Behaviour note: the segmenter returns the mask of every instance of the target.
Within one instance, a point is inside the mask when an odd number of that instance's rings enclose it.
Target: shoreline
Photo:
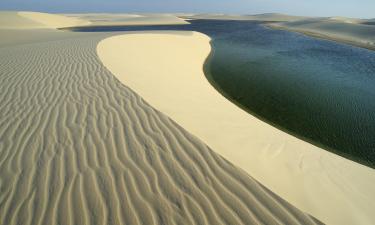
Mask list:
[[[0,87],[4,90],[0,95],[3,100],[1,128],[2,139],[0,145],[3,154],[0,158],[0,181],[1,187],[0,224],[48,224],[168,224],[173,225],[208,224],[272,224],[311,225],[322,224],[317,219],[301,211],[272,192],[242,170],[211,150],[206,144],[149,104],[139,95],[123,84],[102,64],[96,52],[97,44],[112,33],[86,33],[60,32],[52,29],[47,32],[43,30],[6,31],[9,35],[0,40],[0,45],[8,45],[0,51],[1,77]],[[190,34],[183,37],[190,41]]]
[[[319,39],[336,42],[336,43],[349,45],[354,47],[358,47],[373,51],[375,51],[375,45],[364,44],[358,41],[353,41],[343,38],[335,37],[320,33],[318,31],[314,32],[312,31],[308,31],[301,29],[292,28],[284,26],[277,25],[270,23],[264,23],[263,25],[271,29],[278,30],[282,30],[296,33],[300,34]]]
[[[239,108],[219,93],[203,73],[203,68],[213,50],[208,36],[195,32],[159,31],[111,33],[85,33],[59,32],[59,28],[88,22],[96,16],[74,19],[41,13],[26,12],[27,18],[14,12],[0,14],[5,23],[0,24],[2,28],[12,27],[12,30],[2,29],[3,37],[0,42],[2,90],[0,97],[3,101],[1,128],[0,132],[4,138],[0,143],[4,155],[0,159],[0,183],[1,189],[0,224],[45,223],[73,224],[77,223],[151,224],[322,224],[319,220],[329,224],[366,224],[375,221],[372,210],[375,206],[375,171],[342,158],[296,138],[258,119]],[[150,15],[145,22],[164,23],[166,18]],[[169,22],[182,22],[174,17],[168,17]]]
[[[359,158],[355,158],[355,162],[353,155],[345,154],[333,148],[331,148],[319,142],[307,138],[296,133],[291,132],[278,124],[268,120],[263,117],[259,114],[257,114],[248,109],[235,99],[232,98],[228,95],[220,87],[215,81],[212,77],[211,72],[207,68],[211,62],[211,58],[214,53],[213,49],[211,53],[207,58],[204,64],[204,69],[206,77],[208,81],[215,89],[219,93],[229,101],[231,102],[241,109],[263,122],[268,124],[281,131],[296,138],[301,140],[312,145],[316,146],[316,147],[334,154],[344,158],[348,160],[370,168],[375,170],[373,167],[373,164],[368,163],[364,161]]]
[[[111,37],[100,42],[97,48],[98,54],[103,63],[123,84],[128,86],[143,97],[147,101],[211,147],[218,153],[231,162],[238,166],[268,188],[298,208],[329,224],[351,224],[363,220],[363,215],[369,222],[373,216],[369,209],[372,204],[374,184],[370,181],[375,179],[374,173],[372,169],[323,150],[286,133],[256,118],[239,108],[223,96],[210,83],[203,72],[203,67],[208,55],[213,52],[199,53],[207,56],[198,55],[187,57],[191,52],[188,48],[187,40],[172,42],[183,32],[174,32],[176,35],[157,32],[151,33],[137,32],[139,33],[125,34]],[[196,31],[189,41],[194,42],[194,37],[201,38]],[[155,46],[163,46],[167,53],[160,50]],[[194,48],[207,48],[197,43]],[[365,192],[369,196],[366,200],[361,197]],[[357,181],[353,181],[352,177],[359,177]],[[347,206],[347,201],[351,201],[351,206]],[[172,48],[174,52],[168,53]],[[146,68],[140,66],[147,64]],[[206,40],[206,45],[210,42]],[[194,58],[194,62],[189,61]]]

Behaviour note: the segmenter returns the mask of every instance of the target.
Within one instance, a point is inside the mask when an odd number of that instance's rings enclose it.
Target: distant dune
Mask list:
[[[354,18],[344,17],[337,16],[335,17],[329,17],[328,19],[332,20],[339,21],[346,23],[357,23],[355,24],[361,23],[365,21],[366,21],[366,20]]]
[[[375,19],[369,19],[361,22],[364,24],[371,25],[375,25]]]
[[[102,14],[98,13],[94,14],[66,14],[62,15],[34,12],[0,11],[0,29],[53,29],[70,27],[91,26],[110,26],[133,25],[156,25],[179,24],[188,24],[188,22],[178,17],[171,14]]]
[[[0,12],[0,29],[32,29],[44,27],[43,25],[33,20],[23,17],[17,12],[8,12],[2,11],[4,12]]]
[[[171,14],[66,14],[67,16],[74,17],[90,21],[92,26],[111,26],[132,25],[156,25],[179,24],[189,24],[186,21]]]
[[[364,24],[369,21],[364,20],[348,18],[338,17],[333,17],[329,18],[317,18],[301,20],[297,21],[272,24],[269,26],[276,28],[285,29],[293,31],[299,32],[318,37],[345,42],[351,44],[356,45],[367,48],[375,49],[375,26]]]
[[[269,24],[270,27],[281,29],[286,29],[292,31],[300,32],[309,35],[322,38],[334,40],[372,49],[375,49],[375,23],[375,19],[362,19],[342,17],[325,17],[319,18],[296,16],[274,13],[264,13],[266,14],[248,15],[213,14],[180,15],[180,17],[188,19],[201,19],[224,20],[246,20],[253,21],[276,22],[281,22]]]
[[[293,21],[303,19],[307,18],[306,17],[296,16],[292,16],[283,14],[273,13],[265,13],[267,14],[247,15],[240,15],[220,14],[197,14],[193,15],[183,16],[181,17],[192,19],[206,19],[225,20],[246,20],[267,21]]]
[[[65,17],[66,16],[52,14],[35,12],[14,12],[10,11],[8,12],[0,12],[0,29],[36,29],[59,28],[75,26],[79,26],[88,25],[90,22],[81,19]]]

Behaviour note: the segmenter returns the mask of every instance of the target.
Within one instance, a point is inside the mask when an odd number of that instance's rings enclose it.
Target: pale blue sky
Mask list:
[[[0,0],[0,10],[26,10],[52,12],[176,12],[211,13],[227,13],[246,14],[267,13],[271,12],[284,13],[296,15],[321,16],[343,16],[365,18],[375,18],[375,0]]]

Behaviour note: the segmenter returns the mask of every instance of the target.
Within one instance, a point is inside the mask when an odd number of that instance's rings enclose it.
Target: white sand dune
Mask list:
[[[59,15],[45,13],[33,12],[0,11],[0,29],[52,29],[76,26],[88,25],[90,22],[82,20],[81,19],[71,18]]]
[[[18,14],[22,16],[23,17],[27,18],[41,24],[49,28],[60,28],[78,26],[88,25],[91,23],[85,20],[74,18],[70,18],[65,16],[53,14],[44,13],[32,12],[19,12]]]
[[[367,21],[347,18],[333,17],[331,18],[319,18],[309,19],[291,22],[272,24],[271,27],[285,29],[323,38],[345,42],[367,48],[375,49],[375,26],[371,25],[361,24]]]
[[[202,70],[203,63],[210,51],[209,37],[195,32],[160,33],[131,34],[116,36],[103,40],[98,46],[98,53],[105,66],[125,84],[137,92],[155,107],[166,114],[189,131],[200,138],[218,153],[253,176],[263,184],[299,208],[309,213],[327,224],[341,225],[364,224],[373,224],[375,220],[375,215],[372,211],[375,207],[375,174],[374,170],[325,151],[285,133],[259,120],[243,111],[220,95],[207,81]]]
[[[205,224],[210,225],[245,224],[320,224],[315,219],[297,209],[268,190],[243,171],[224,159],[165,115],[154,109],[139,96],[119,81],[103,66],[96,53],[97,43],[112,34],[98,33],[75,33],[50,30],[5,30],[26,37],[17,39],[10,45],[11,33],[0,40],[0,224],[8,225],[67,224],[106,224],[183,225]]]
[[[137,14],[121,13],[116,14],[114,13],[85,13],[83,14],[78,13],[74,14],[63,14],[64,16],[78,18],[82,18],[86,20],[97,20],[95,19],[102,20],[118,19],[125,18],[129,18],[138,17],[142,16]]]
[[[0,11],[0,29],[24,29],[31,28],[42,27],[42,25],[32,20],[26,18],[19,15],[18,12],[8,11]]]
[[[116,26],[133,25],[160,25],[183,24],[188,24],[188,22],[174,15],[170,14],[110,14],[72,14],[71,15],[67,14],[67,16],[78,18],[90,21],[92,26],[113,26],[118,25]]]
[[[354,18],[345,17],[337,16],[335,17],[330,17],[327,19],[336,20],[334,21],[339,21],[347,23],[356,23],[356,24],[364,22],[366,20]]]
[[[294,16],[282,14],[274,13],[264,13],[266,14],[246,15],[240,15],[220,14],[197,14],[193,15],[183,16],[181,17],[184,17],[192,19],[205,19],[224,20],[249,20],[270,21],[294,21],[304,19],[308,17],[296,16]]]

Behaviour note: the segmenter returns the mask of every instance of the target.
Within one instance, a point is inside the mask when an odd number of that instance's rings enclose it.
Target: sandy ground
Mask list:
[[[111,37],[101,42],[98,46],[98,54],[105,66],[122,82],[138,93],[159,110],[165,113],[183,127],[201,139],[221,155],[253,176],[263,184],[293,204],[328,224],[342,225],[347,224],[373,224],[375,220],[375,215],[372,211],[375,207],[375,171],[371,169],[328,152],[287,134],[263,122],[243,111],[220,95],[207,81],[202,71],[203,63],[210,52],[209,37],[195,32],[176,32],[172,33],[158,33],[130,34]]]
[[[61,14],[63,15],[34,12],[0,11],[0,29],[6,29],[11,30],[18,29],[22,30],[29,29],[51,29],[72,27],[93,26],[113,26],[136,25],[157,25],[180,24],[188,24],[188,22],[172,14],[107,14],[103,13],[91,14]]]
[[[77,33],[57,31],[53,29],[28,29],[0,30],[0,34],[8,34],[0,38],[0,117],[0,224],[109,224],[164,224],[219,224],[320,224],[315,219],[297,209],[267,189],[242,170],[213,151],[203,142],[188,132],[168,117],[151,106],[141,97],[122,83],[106,69],[97,55],[97,44],[103,39],[113,35],[108,33]],[[208,47],[208,39],[204,37],[196,39],[196,35],[184,34],[189,40],[202,42]],[[197,50],[191,59],[200,65],[204,59]],[[61,23],[62,27],[70,23]]]
[[[270,25],[271,27],[276,28],[289,30],[298,32],[313,36],[347,43],[375,50],[375,26],[364,24],[367,22],[371,22],[371,20],[362,20],[350,18],[338,17],[333,17],[331,18],[316,18],[297,21],[290,22],[278,23]]]
[[[70,18],[65,16],[45,13],[33,12],[0,11],[0,29],[51,29],[68,27],[89,25],[90,22],[76,18]]]

